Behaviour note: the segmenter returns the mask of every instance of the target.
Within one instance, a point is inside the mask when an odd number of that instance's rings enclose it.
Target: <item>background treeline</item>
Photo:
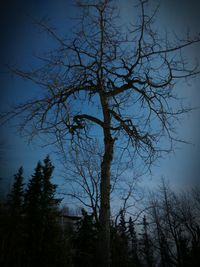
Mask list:
[[[0,216],[0,266],[4,267],[13,266],[20,267],[39,266],[86,267],[98,266],[99,259],[97,251],[99,251],[98,244],[98,233],[99,225],[94,216],[83,209],[80,218],[76,217],[75,223],[71,221],[63,223],[63,212],[60,208],[60,204],[61,200],[57,198],[56,189],[56,185],[51,182],[54,167],[47,156],[42,163],[38,162],[34,172],[28,184],[25,187],[23,176],[23,168],[20,168],[14,177],[14,181],[11,192],[8,195],[6,200],[1,201]],[[162,184],[156,192],[150,194],[141,217],[130,217],[126,210],[121,209],[117,217],[111,223],[111,267],[151,267],[156,266],[165,267],[176,266],[181,267],[192,266],[199,266],[200,260],[200,190],[196,189],[180,194],[175,194],[163,180]]]

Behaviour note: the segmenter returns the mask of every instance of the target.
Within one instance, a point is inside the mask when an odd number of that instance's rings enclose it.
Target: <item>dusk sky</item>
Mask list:
[[[0,53],[2,62],[12,62],[13,59],[21,65],[28,67],[36,62],[33,59],[33,54],[44,51],[54,45],[44,33],[34,27],[29,21],[30,15],[34,17],[47,17],[51,18],[51,23],[62,33],[66,31],[70,35],[70,27],[69,18],[75,16],[75,11],[72,0],[27,1],[19,0],[9,1],[1,9],[1,49]],[[143,178],[143,186],[156,185],[162,176],[166,177],[175,188],[184,188],[191,186],[200,185],[199,175],[200,171],[200,111],[196,110],[186,115],[177,129],[178,135],[182,138],[194,145],[177,144],[177,150],[156,162],[152,170],[152,179],[148,176]],[[55,171],[56,183],[62,184],[63,179],[59,178],[62,167],[54,152],[55,148],[51,146],[45,147],[41,147],[44,143],[44,139],[37,138],[28,144],[28,139],[19,135],[16,125],[20,121],[15,119],[5,125],[1,126],[0,147],[0,159],[1,163],[0,172],[0,177],[3,178],[4,184],[9,185],[13,175],[22,164],[25,171],[25,176],[30,176],[38,160],[43,160],[48,153],[51,157],[56,168]],[[32,96],[37,95],[40,89],[36,85],[9,74],[1,64],[0,81],[1,79],[1,96],[0,111],[4,112],[9,110],[10,106],[24,102]],[[187,1],[169,1],[168,5],[162,8],[163,20],[169,20],[169,25],[173,25],[174,29],[180,30],[186,22],[193,31],[197,30],[200,24],[199,12],[200,10],[197,1]],[[188,84],[183,83],[179,84],[180,97],[185,97],[184,103],[189,104],[194,107],[200,106],[200,77],[197,77]],[[131,16],[131,0],[127,0],[118,2],[122,13],[128,17]],[[188,58],[200,57],[200,48],[195,46],[188,52]],[[183,2],[181,11],[180,9],[180,2]]]

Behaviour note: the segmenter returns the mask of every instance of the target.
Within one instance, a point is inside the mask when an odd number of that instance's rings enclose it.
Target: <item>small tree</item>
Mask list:
[[[63,190],[68,197],[73,198],[76,204],[78,202],[90,212],[93,213],[96,223],[100,222],[99,221],[99,213],[100,191],[100,153],[97,149],[97,146],[91,145],[88,149],[84,151],[80,151],[78,148],[71,151],[67,153],[62,152],[62,159],[64,154],[64,164],[65,178],[69,187]],[[91,153],[90,149],[92,149],[93,153]]]

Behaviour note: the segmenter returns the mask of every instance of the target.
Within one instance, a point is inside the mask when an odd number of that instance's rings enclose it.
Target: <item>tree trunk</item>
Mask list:
[[[110,265],[110,210],[110,172],[113,155],[113,148],[114,142],[110,134],[110,133],[105,135],[104,141],[104,145],[105,149],[103,158],[101,166],[101,177],[100,192],[101,196],[100,201],[100,216],[99,220],[100,224],[99,239],[99,243],[100,247],[99,252],[99,266],[104,267],[109,267]]]
[[[101,172],[100,195],[100,205],[99,224],[100,222],[99,229],[99,249],[98,253],[99,259],[99,267],[110,267],[110,261],[111,257],[110,252],[110,172],[113,155],[114,140],[112,137],[110,128],[111,124],[111,120],[108,102],[102,93],[100,96],[101,100],[102,107],[104,120],[104,126],[103,130],[104,134],[104,151],[103,158],[101,164]]]

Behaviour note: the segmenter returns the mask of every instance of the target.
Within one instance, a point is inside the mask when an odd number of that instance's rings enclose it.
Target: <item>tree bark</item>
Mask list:
[[[104,267],[110,267],[110,261],[111,257],[110,252],[110,186],[111,188],[110,181],[110,173],[113,156],[114,139],[112,137],[110,127],[111,123],[111,119],[108,102],[106,98],[102,94],[100,95],[102,107],[104,120],[104,125],[103,129],[104,135],[104,151],[103,158],[101,164],[101,172],[100,195],[100,205],[99,224],[100,222],[99,229],[99,266]]]
[[[109,136],[105,136],[104,143],[105,149],[103,158],[101,166],[101,178],[100,191],[101,195],[100,202],[101,200],[100,207],[100,227],[99,238],[100,252],[99,250],[100,262],[99,260],[100,265],[98,265],[104,267],[102,266],[109,267],[110,265],[110,172],[111,164],[113,156],[113,140],[110,134]]]

